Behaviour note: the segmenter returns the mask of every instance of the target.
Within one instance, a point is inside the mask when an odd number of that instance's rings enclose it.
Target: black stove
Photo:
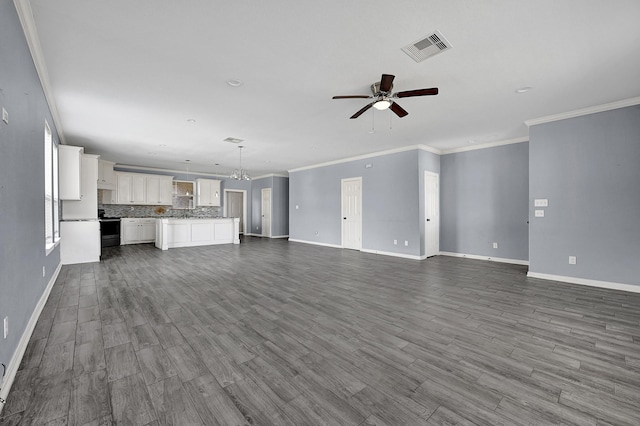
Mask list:
[[[118,217],[106,217],[103,209],[98,209],[98,216],[100,224],[101,243],[101,247],[120,246],[120,225],[121,219]]]

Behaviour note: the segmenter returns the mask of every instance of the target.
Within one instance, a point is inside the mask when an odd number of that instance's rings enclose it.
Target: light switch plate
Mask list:
[[[544,210],[535,210],[535,217],[544,217]]]
[[[548,207],[548,199],[535,199],[534,202],[534,206],[537,207]]]

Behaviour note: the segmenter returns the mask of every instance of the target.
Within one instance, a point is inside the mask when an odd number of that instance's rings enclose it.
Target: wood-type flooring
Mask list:
[[[526,278],[527,267],[443,256],[418,261],[268,239],[245,238],[239,246],[229,245],[159,250],[148,244],[105,248],[102,262],[63,267],[34,331],[0,419],[1,425],[383,425],[640,425],[640,294],[635,294]]]

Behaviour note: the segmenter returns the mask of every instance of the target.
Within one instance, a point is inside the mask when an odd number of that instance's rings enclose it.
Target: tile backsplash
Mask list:
[[[147,218],[151,217],[156,218],[182,218],[184,217],[203,218],[222,217],[221,207],[198,207],[190,210],[180,209],[173,209],[169,206],[130,205],[104,204],[99,204],[97,208],[105,210],[105,216],[110,217],[123,217],[138,218],[143,217]],[[164,214],[161,209],[165,210]]]

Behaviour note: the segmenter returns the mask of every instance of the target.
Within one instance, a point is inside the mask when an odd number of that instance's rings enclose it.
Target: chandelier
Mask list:
[[[233,171],[230,176],[231,179],[240,180],[251,180],[251,178],[246,171],[242,167],[242,150],[243,146],[239,146],[240,152],[240,157],[239,168],[234,170]]]

